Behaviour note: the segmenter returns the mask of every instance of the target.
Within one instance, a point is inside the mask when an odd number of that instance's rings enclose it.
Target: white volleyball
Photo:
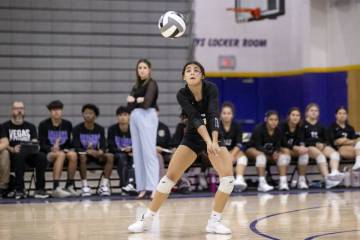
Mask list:
[[[158,24],[159,29],[162,35],[166,38],[176,38],[180,37],[184,34],[186,30],[186,26],[185,22],[184,17],[183,15],[177,12],[173,11],[168,11],[160,17]]]

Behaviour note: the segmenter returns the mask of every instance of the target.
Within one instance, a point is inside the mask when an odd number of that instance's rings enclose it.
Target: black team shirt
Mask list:
[[[191,91],[187,85],[183,88],[178,91],[177,95],[177,99],[183,111],[188,117],[188,121],[187,130],[185,135],[194,135],[202,139],[197,130],[201,125],[205,125],[210,135],[214,131],[219,131],[218,100],[218,90],[215,84],[212,83],[205,80],[203,80],[202,85],[202,98],[198,103],[195,99]],[[219,135],[219,141],[221,136]]]
[[[273,135],[270,136],[268,132],[266,127],[266,123],[263,123],[259,125],[254,128],[251,138],[248,144],[249,147],[253,147],[262,152],[268,155],[270,155],[279,150],[281,146],[282,140],[282,134],[280,128],[275,128]]]
[[[3,138],[7,137],[5,132],[1,124],[0,125],[0,139]]]
[[[91,144],[94,150],[101,150],[105,151],[106,147],[105,140],[105,132],[103,127],[95,123],[94,122],[94,127],[91,131],[85,127],[85,123],[80,123],[74,128],[73,133],[73,145],[77,152],[85,152]]]
[[[50,118],[48,118],[40,123],[39,126],[39,137],[40,147],[41,151],[46,153],[50,152],[52,147],[53,147],[57,140],[58,138],[59,140],[59,146],[61,150],[68,149],[72,148],[71,140],[72,130],[72,126],[71,122],[64,119],[62,119],[60,125],[58,126],[54,126]]]
[[[326,130],[324,126],[320,123],[318,122],[315,124],[314,125],[309,123],[308,121],[305,121],[304,126],[304,139],[306,146],[315,146],[317,142],[318,143],[328,144]]]
[[[328,132],[329,132],[329,141],[334,147],[335,145],[335,141],[340,138],[346,138],[351,140],[355,139],[359,138],[358,137],[353,127],[350,125],[346,123],[344,128],[340,127],[336,122],[330,125]]]
[[[285,122],[280,125],[280,126],[283,136],[283,141],[282,146],[289,149],[293,149],[294,146],[303,146],[305,145],[304,138],[304,129],[298,125],[296,127],[294,132],[291,132],[289,128],[289,126],[287,122]]]
[[[12,147],[18,145],[23,142],[28,142],[32,140],[33,139],[37,139],[37,134],[36,127],[32,124],[26,121],[25,121],[20,125],[16,125],[11,122],[11,119],[3,124],[3,128],[5,132],[6,136],[9,140],[9,145]]]
[[[226,148],[230,151],[235,147],[237,147],[240,149],[242,149],[242,138],[243,132],[242,132],[240,124],[237,123],[233,121],[232,120],[229,131],[227,133],[221,121],[220,126],[220,130],[222,134]]]
[[[132,145],[131,136],[129,126],[127,130],[128,131],[122,132],[118,124],[113,124],[115,125],[110,126],[108,130],[108,146],[109,152],[114,153],[124,152],[122,150],[122,149],[133,146]]]

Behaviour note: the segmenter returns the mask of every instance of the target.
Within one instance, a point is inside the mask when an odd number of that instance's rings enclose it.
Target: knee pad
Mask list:
[[[288,166],[290,164],[290,160],[291,160],[290,156],[285,154],[280,154],[279,158],[277,162],[277,165],[280,166]]]
[[[169,194],[176,183],[174,182],[165,175],[166,176],[162,177],[158,185],[156,190],[159,192],[166,194]]]
[[[258,155],[256,158],[256,167],[265,167],[266,165],[267,160],[265,156],[266,155]]]
[[[324,155],[322,154],[320,154],[317,158],[316,156],[316,160],[317,164],[326,163],[326,159]]]
[[[246,156],[242,156],[238,158],[237,161],[237,165],[242,165],[247,166],[248,162],[248,160]]]
[[[355,149],[358,150],[360,150],[360,141],[358,141],[355,145]]]
[[[334,152],[330,154],[330,160],[335,161],[340,161],[340,156],[338,152]]]
[[[228,176],[220,178],[220,183],[218,189],[220,191],[227,194],[231,194],[232,190],[233,192],[235,178],[232,176]]]
[[[309,159],[309,155],[307,154],[303,154],[304,155],[300,155],[298,158],[298,165],[304,166],[308,165]]]

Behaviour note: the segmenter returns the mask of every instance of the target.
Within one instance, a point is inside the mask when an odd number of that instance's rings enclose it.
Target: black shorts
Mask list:
[[[187,135],[185,134],[180,144],[188,147],[198,155],[204,152],[206,153],[207,151],[207,146],[204,140],[198,135]],[[219,146],[221,147],[225,147],[225,144],[222,138],[220,138],[219,141]]]

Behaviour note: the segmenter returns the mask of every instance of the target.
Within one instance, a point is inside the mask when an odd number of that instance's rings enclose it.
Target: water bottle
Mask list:
[[[209,172],[209,182],[210,182],[209,186],[210,184],[209,188],[211,192],[215,193],[217,191],[216,180],[216,176],[214,172]]]

